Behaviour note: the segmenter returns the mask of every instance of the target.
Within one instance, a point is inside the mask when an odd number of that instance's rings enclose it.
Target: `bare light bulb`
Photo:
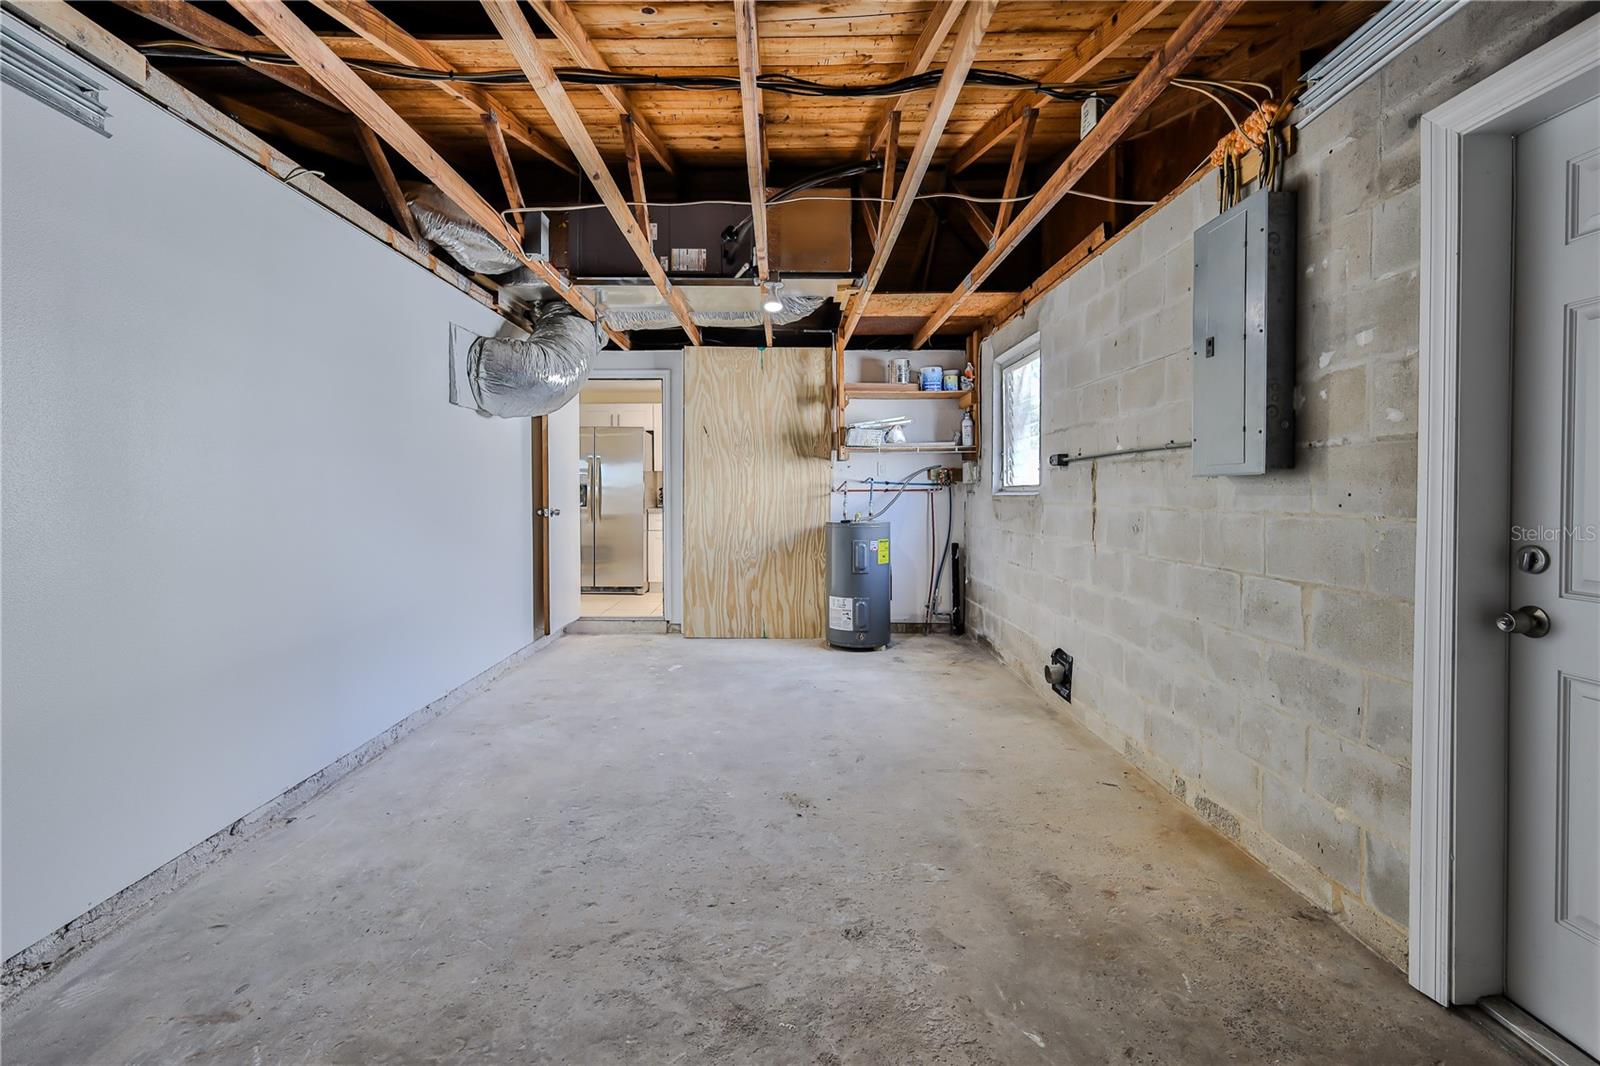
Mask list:
[[[784,307],[778,292],[781,287],[782,282],[775,282],[764,288],[762,306],[767,313],[777,313],[782,311]]]

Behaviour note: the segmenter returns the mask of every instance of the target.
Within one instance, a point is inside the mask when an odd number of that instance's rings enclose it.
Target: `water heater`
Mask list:
[[[834,647],[858,649],[879,649],[889,645],[891,592],[889,524],[885,522],[858,522],[842,521],[828,524],[827,642]]]

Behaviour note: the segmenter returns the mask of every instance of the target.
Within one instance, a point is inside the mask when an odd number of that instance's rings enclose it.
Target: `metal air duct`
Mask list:
[[[450,402],[472,408],[485,417],[522,418],[549,414],[562,408],[577,394],[587,379],[600,343],[596,328],[568,305],[554,300],[543,303],[533,313],[534,329],[528,338],[489,338],[466,333],[471,342],[460,345],[452,334]]]

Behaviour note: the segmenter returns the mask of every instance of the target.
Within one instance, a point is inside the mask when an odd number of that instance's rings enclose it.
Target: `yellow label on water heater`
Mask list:
[[[877,541],[877,561],[879,565],[887,565],[889,562],[889,541],[886,537]]]

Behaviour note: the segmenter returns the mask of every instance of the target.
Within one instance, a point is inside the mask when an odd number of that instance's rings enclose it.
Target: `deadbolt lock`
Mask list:
[[[1525,606],[1501,614],[1496,620],[1496,626],[1503,633],[1510,635],[1520,634],[1534,638],[1543,637],[1550,631],[1551,625],[1549,617],[1543,609],[1535,606]]]
[[[1548,569],[1550,561],[1548,552],[1540,546],[1524,546],[1517,554],[1517,568],[1523,572],[1531,574],[1539,574],[1544,572]]]

